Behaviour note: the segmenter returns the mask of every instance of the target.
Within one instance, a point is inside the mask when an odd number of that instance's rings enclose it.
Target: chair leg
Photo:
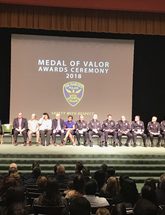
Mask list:
[[[4,143],[3,142],[3,135],[0,135],[0,144]]]

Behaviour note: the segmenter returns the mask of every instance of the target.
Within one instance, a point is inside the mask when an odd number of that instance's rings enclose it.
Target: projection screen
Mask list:
[[[19,35],[13,34],[11,42],[11,85],[10,108],[10,119],[11,123],[18,112],[22,112],[25,118],[30,118],[32,113],[36,113],[39,119],[43,112],[48,112],[53,119],[56,113],[61,112],[62,118],[66,119],[69,114],[73,115],[75,120],[78,119],[78,115],[83,114],[87,120],[92,118],[93,113],[97,113],[100,120],[104,120],[109,112],[116,121],[124,114],[129,121],[131,119],[132,107],[133,62],[134,52],[134,40],[105,39],[70,37],[43,36],[41,35]]]

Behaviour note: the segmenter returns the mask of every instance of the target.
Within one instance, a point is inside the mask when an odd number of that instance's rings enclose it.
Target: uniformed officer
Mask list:
[[[103,138],[102,127],[101,123],[98,119],[98,115],[96,113],[95,115],[94,113],[93,118],[89,123],[88,125],[89,131],[89,140],[90,146],[93,146],[92,136],[94,135],[98,135],[100,139],[100,146],[102,147],[104,142]]]
[[[161,123],[161,129],[163,138],[165,141],[165,121],[164,119]]]
[[[109,114],[108,113],[107,118],[104,122],[103,120],[102,128],[105,142],[105,146],[107,146],[108,135],[112,135],[113,137],[113,146],[116,146],[117,133],[116,130],[116,125],[114,120],[112,120],[112,116],[113,115]]]
[[[3,131],[1,121],[0,119],[0,143],[1,145],[3,141],[3,137],[2,134],[3,136]]]
[[[127,140],[125,144],[125,146],[129,146],[129,143],[132,138],[132,135],[130,131],[131,131],[131,127],[128,121],[127,121],[125,116],[121,116],[121,120],[118,121],[116,126],[118,135],[119,145],[120,146],[122,146],[122,142],[121,142],[123,134],[125,136],[127,136]]]
[[[79,120],[77,121],[75,126],[76,130],[75,134],[78,142],[78,145],[80,145],[80,138],[82,134],[83,136],[84,142],[84,146],[86,146],[87,142],[88,135],[87,130],[88,132],[88,127],[87,123],[84,119],[84,117],[85,116],[81,115],[79,116]]]
[[[158,137],[157,147],[161,146],[160,145],[161,140],[162,136],[160,132],[161,128],[160,129],[160,124],[161,123],[157,122],[157,117],[155,116],[153,116],[152,119],[148,124],[147,128],[149,133],[149,137],[151,142],[151,147],[153,147],[153,139],[154,137]]]
[[[131,125],[132,134],[133,136],[133,142],[135,147],[136,145],[137,136],[141,136],[142,137],[144,146],[146,147],[146,143],[147,135],[143,132],[145,131],[144,122],[140,120],[140,116],[135,116],[135,118]]]

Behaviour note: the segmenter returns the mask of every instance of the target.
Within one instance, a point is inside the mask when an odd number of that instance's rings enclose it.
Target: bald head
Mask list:
[[[98,115],[96,114],[94,114],[93,117],[94,120],[97,120],[98,119]]]
[[[13,173],[16,173],[17,171],[17,164],[15,163],[11,163],[9,166],[9,175]]]
[[[31,115],[31,119],[34,120],[36,119],[36,114],[34,113]]]
[[[9,168],[13,168],[17,169],[17,164],[15,163],[11,163],[9,166]]]
[[[60,113],[57,113],[56,115],[56,119],[59,120],[61,116],[60,117]]]
[[[124,122],[126,119],[127,118],[123,115],[122,117],[121,115],[121,120]]]
[[[155,116],[152,117],[152,122],[155,123],[157,121],[157,117]]]
[[[19,112],[18,114],[18,118],[22,118],[23,116],[22,112]]]

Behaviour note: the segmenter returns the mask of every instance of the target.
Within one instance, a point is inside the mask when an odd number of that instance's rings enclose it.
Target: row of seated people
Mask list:
[[[40,207],[44,206],[51,207],[60,207],[62,210],[59,215],[90,215],[91,213],[98,215],[126,215],[127,211],[126,208],[131,208],[134,215],[164,215],[165,213],[164,207],[165,203],[165,174],[161,174],[159,182],[152,178],[146,179],[140,193],[139,194],[134,180],[127,176],[120,177],[116,176],[115,169],[111,168],[111,171],[105,164],[101,166],[101,168],[95,172],[93,176],[84,174],[83,169],[83,165],[79,162],[77,171],[75,173],[70,182],[66,175],[64,166],[59,164],[57,165],[55,174],[51,176],[42,175],[41,172],[33,183],[25,185],[22,180],[21,174],[18,170],[16,164],[12,163],[9,169],[9,173],[1,178],[0,185],[0,195],[1,199],[0,210],[0,214],[8,215],[14,215],[16,210],[22,206],[22,210],[27,212],[22,214],[28,214],[28,210],[26,206],[30,204],[31,208],[34,209],[38,206]],[[37,195],[29,203],[30,192],[34,189]],[[38,166],[33,168],[33,173],[40,167]],[[63,179],[63,185],[59,184]],[[53,210],[51,214],[57,214]],[[99,213],[95,211],[99,208]],[[63,192],[59,191],[63,188]],[[15,214],[23,215],[19,213]]]
[[[84,145],[88,145],[93,146],[93,136],[96,135],[99,137],[99,142],[100,146],[107,145],[108,140],[108,136],[111,135],[113,139],[113,146],[119,145],[120,147],[122,144],[122,137],[123,135],[127,137],[126,146],[128,146],[132,138],[133,142],[133,145],[136,146],[137,136],[141,136],[143,140],[144,146],[148,146],[146,145],[147,136],[145,133],[145,127],[143,121],[141,121],[140,116],[135,116],[134,122],[129,123],[125,116],[122,116],[120,121],[116,122],[112,119],[112,115],[108,114],[107,119],[101,123],[98,119],[97,113],[93,115],[93,118],[88,124],[85,120],[83,115],[79,115],[79,120],[75,122],[73,120],[73,116],[69,115],[67,122],[60,118],[60,114],[56,114],[56,119],[51,120],[48,113],[44,113],[42,117],[38,120],[36,119],[36,115],[32,114],[31,118],[28,122],[27,119],[23,117],[22,113],[19,113],[17,118],[14,119],[13,126],[13,132],[14,142],[17,146],[17,138],[18,134],[22,134],[24,138],[24,144],[26,146],[28,142],[30,146],[32,142],[32,135],[35,134],[36,136],[36,142],[38,146],[41,138],[41,145],[49,145],[51,134],[52,136],[53,144],[56,145],[56,136],[60,134],[61,140],[61,144],[64,145],[68,139],[75,145],[76,144],[75,137],[76,137],[78,145],[80,145],[80,139],[82,135],[84,141]],[[153,116],[151,122],[148,123],[147,129],[149,137],[151,142],[151,146],[154,146],[153,141],[154,137],[158,137],[157,146],[160,146],[161,140],[165,138],[165,119],[160,124],[157,120],[157,117]]]

